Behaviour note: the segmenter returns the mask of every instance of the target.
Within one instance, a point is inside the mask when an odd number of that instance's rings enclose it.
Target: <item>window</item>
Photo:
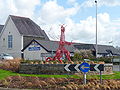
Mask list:
[[[8,35],[8,48],[12,48],[13,46],[13,36],[12,35]]]

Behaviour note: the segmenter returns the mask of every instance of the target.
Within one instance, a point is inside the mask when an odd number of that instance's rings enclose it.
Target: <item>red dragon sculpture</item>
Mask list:
[[[65,28],[62,24],[61,27],[61,34],[59,44],[58,50],[57,48],[56,53],[54,57],[53,58],[49,57],[45,60],[48,62],[49,61],[55,60],[59,60],[62,64],[62,60],[61,59],[63,55],[65,55],[67,59],[71,62],[70,56],[70,52],[63,46],[67,45],[71,45],[73,43],[65,41],[65,32],[64,34],[65,30]]]

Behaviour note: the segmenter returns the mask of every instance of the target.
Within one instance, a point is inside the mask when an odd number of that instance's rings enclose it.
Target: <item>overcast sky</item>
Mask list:
[[[96,15],[95,17],[96,10],[95,1],[93,0],[0,0],[0,24],[4,24],[9,14],[10,15],[17,15],[31,18],[32,20],[38,24],[41,28],[45,30],[46,34],[47,33],[51,40],[58,40],[60,35],[60,25],[63,24],[67,25],[65,35],[66,33],[66,41],[70,41],[84,43],[95,43],[96,21]],[[116,46],[120,46],[120,0],[97,0],[98,2],[98,15],[98,44],[112,45]],[[110,43],[108,43],[112,41],[114,42]]]

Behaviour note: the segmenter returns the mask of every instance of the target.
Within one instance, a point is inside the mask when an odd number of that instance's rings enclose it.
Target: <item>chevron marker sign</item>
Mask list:
[[[80,64],[65,64],[64,66],[64,70],[70,72],[71,71],[75,71],[80,72],[80,71],[84,72],[88,72],[90,69],[90,65],[87,63],[84,63]]]
[[[90,71],[96,71],[101,72],[99,71],[104,71],[104,64],[90,64]]]
[[[85,72],[92,71],[96,71],[101,72],[99,71],[104,71],[104,64],[90,64],[90,65],[87,63],[83,63],[81,64],[65,64],[64,66],[64,70],[70,72],[70,71],[74,71],[81,72],[79,71]]]
[[[67,71],[79,71],[77,72],[81,71],[79,69],[80,64],[65,64],[64,66],[64,70]]]

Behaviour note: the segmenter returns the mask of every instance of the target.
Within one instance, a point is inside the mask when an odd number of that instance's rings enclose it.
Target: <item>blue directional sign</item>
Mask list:
[[[81,64],[80,63],[79,69],[83,72],[88,72],[90,69],[90,65],[88,63],[84,62]]]

